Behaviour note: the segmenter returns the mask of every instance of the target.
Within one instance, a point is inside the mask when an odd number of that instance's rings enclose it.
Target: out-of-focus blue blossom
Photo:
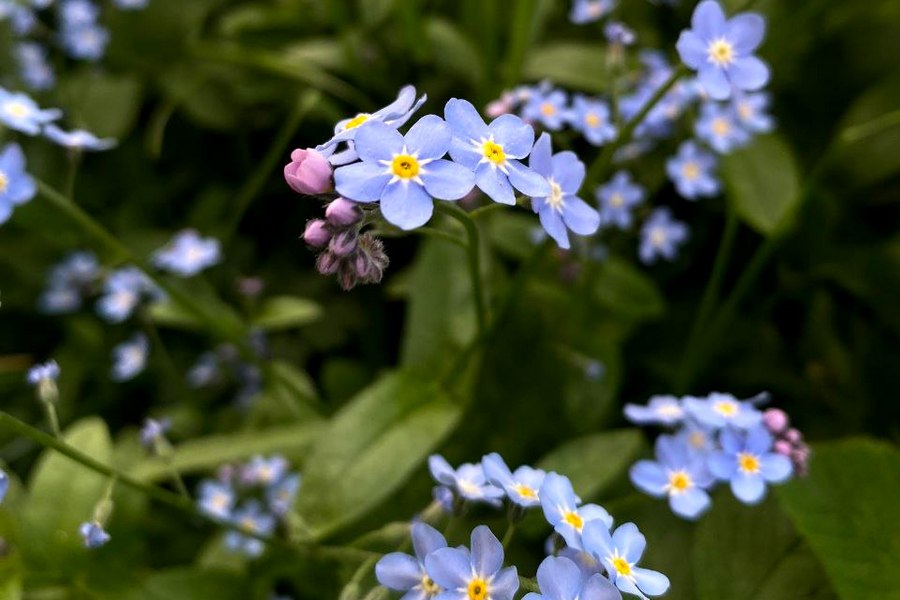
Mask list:
[[[424,225],[433,215],[433,199],[452,201],[460,199],[471,191],[475,183],[475,177],[470,169],[443,158],[450,148],[452,136],[449,126],[437,115],[427,115],[413,125],[405,136],[386,124],[374,122],[360,129],[355,138],[355,148],[363,162],[338,168],[334,174],[336,190],[345,198],[357,202],[380,202],[381,211],[386,220],[404,230],[409,230]]]
[[[258,485],[267,486],[272,485],[280,481],[287,472],[289,465],[288,461],[282,456],[278,455],[267,458],[260,456],[254,456],[251,460],[241,471],[240,478],[243,485]]]
[[[204,480],[200,486],[198,504],[201,511],[206,514],[221,520],[228,520],[234,507],[236,498],[234,489],[228,484],[224,482],[209,480]]]
[[[702,106],[700,118],[696,122],[695,129],[696,137],[705,142],[717,152],[724,154],[728,153],[737,148],[744,146],[750,139],[750,135],[744,128],[739,125],[734,113],[729,105],[723,105],[713,102],[707,102]]]
[[[144,447],[152,450],[159,441],[163,440],[172,425],[171,419],[167,418],[155,419],[147,418],[144,423],[140,431],[139,437],[141,442]]]
[[[622,596],[618,589],[605,577],[598,573],[594,573],[587,577],[576,563],[566,557],[559,557],[549,556],[542,561],[537,570],[537,580],[541,593],[528,593],[522,600],[621,600]]]
[[[89,0],[62,0],[59,4],[59,18],[63,26],[76,26],[89,25],[95,23],[99,15],[99,7],[93,2]]]
[[[149,4],[149,0],[113,0],[114,5],[118,8],[122,10],[140,10],[146,8]]]
[[[268,487],[266,491],[266,497],[269,508],[274,515],[278,516],[283,516],[289,512],[293,504],[300,487],[302,479],[299,474],[289,474],[284,476],[277,482]]]
[[[584,540],[585,549],[590,552],[603,563],[610,578],[621,591],[641,597],[662,595],[667,591],[670,585],[669,579],[661,573],[636,566],[646,548],[646,540],[634,523],[626,523],[618,527],[611,535],[608,528],[598,522],[585,524]]]
[[[79,532],[83,539],[84,546],[89,549],[95,549],[103,546],[111,540],[110,535],[106,532],[101,524],[96,521],[82,523],[79,529]]]
[[[0,503],[1,505],[8,491],[10,483],[8,475],[0,468]]]
[[[433,486],[432,493],[433,500],[438,503],[443,510],[448,513],[452,512],[454,508],[455,498],[453,491],[450,487],[443,485]]]
[[[37,364],[31,367],[27,374],[27,380],[30,385],[34,386],[38,386],[47,382],[55,382],[58,378],[60,374],[60,369],[58,364],[55,360],[51,360],[44,363]]]
[[[36,42],[23,42],[16,45],[15,50],[19,66],[21,78],[29,88],[38,91],[51,89],[56,84],[56,78],[48,60],[45,48]]]
[[[443,591],[440,586],[433,581],[426,571],[425,558],[435,551],[447,547],[447,542],[441,533],[427,524],[420,522],[414,522],[411,527],[411,534],[415,556],[398,552],[390,553],[381,558],[376,565],[375,572],[378,582],[389,589],[407,593],[402,597],[407,600],[431,600]]]
[[[604,27],[604,36],[610,44],[622,46],[630,46],[634,44],[636,40],[636,36],[635,32],[623,23],[616,21],[609,21]]]
[[[573,128],[580,132],[592,145],[599,146],[614,140],[617,134],[617,128],[612,124],[609,106],[604,101],[588,98],[582,95],[575,95],[571,106],[566,113],[566,117]]]
[[[542,226],[561,248],[568,249],[570,245],[567,229],[579,235],[591,235],[597,231],[600,221],[598,212],[576,195],[582,185],[585,175],[585,167],[575,154],[569,151],[552,154],[550,135],[544,132],[535,144],[529,160],[529,167],[545,178],[549,188],[549,195],[542,197],[533,197],[532,208],[538,214]]]
[[[100,265],[95,255],[88,251],[78,251],[70,254],[51,269],[48,275],[46,286],[38,302],[40,310],[49,314],[63,314],[73,312],[79,309],[82,303],[82,297],[100,276]]]
[[[152,257],[153,264],[159,268],[182,277],[190,277],[218,263],[221,259],[221,247],[219,241],[214,238],[202,238],[196,230],[187,229],[177,233],[169,243],[155,252]]]
[[[660,395],[651,397],[647,405],[625,404],[624,413],[627,419],[633,423],[640,425],[655,425],[674,426],[683,422],[685,415],[685,411],[679,399],[670,395]]]
[[[716,0],[704,0],[695,7],[692,19],[692,28],[682,32],[677,43],[677,48],[682,61],[689,67],[697,71],[699,81],[711,98],[721,100],[729,98],[734,90],[753,91],[761,89],[769,81],[769,67],[753,54],[763,40],[766,27],[763,17],[755,13],[741,13],[728,20],[719,4]]]
[[[462,464],[458,469],[454,469],[441,455],[430,455],[428,462],[431,475],[439,483],[450,487],[463,498],[470,501],[483,502],[498,506],[505,493],[503,489],[488,483],[482,465],[468,463]]]
[[[601,227],[607,227],[614,226],[624,230],[630,228],[632,223],[632,209],[643,201],[645,193],[644,188],[632,181],[629,173],[625,171],[618,171],[609,182],[599,187],[596,192],[596,197],[600,204],[599,218]]]
[[[558,89],[552,89],[544,93],[533,93],[522,109],[522,117],[533,123],[539,123],[547,129],[555,131],[561,129],[566,119],[567,94],[563,91]]]
[[[763,92],[758,93],[736,94],[732,100],[732,109],[740,125],[748,131],[755,133],[768,133],[774,128],[774,119],[768,114],[769,100],[769,95]]]
[[[678,247],[688,239],[688,228],[684,223],[674,220],[669,210],[665,208],[659,208],[654,210],[641,229],[641,241],[639,249],[639,256],[641,261],[646,264],[651,264],[655,262],[661,257],[669,261],[674,260],[677,255]]]
[[[765,496],[767,483],[779,483],[787,480],[793,472],[791,460],[786,456],[773,452],[773,438],[764,426],[760,425],[743,432],[730,428],[722,429],[719,438],[721,449],[710,454],[708,465],[711,472],[720,480],[729,481],[733,493],[741,502],[752,505],[761,502]]]
[[[617,0],[574,0],[569,15],[570,21],[576,24],[585,24],[597,21],[610,13],[617,4]]]
[[[689,451],[683,439],[674,436],[662,435],[656,441],[656,461],[642,460],[633,465],[630,471],[630,477],[635,486],[652,496],[659,497],[667,496],[672,511],[687,519],[697,519],[711,504],[707,490],[715,481],[706,464],[706,457]]]
[[[686,141],[680,146],[676,155],[668,160],[666,164],[666,170],[670,179],[674,184],[679,194],[685,198],[693,200],[703,197],[713,196],[719,192],[721,185],[713,173],[716,166],[716,159],[714,155],[701,149],[692,141]]]
[[[220,371],[218,358],[215,352],[204,352],[198,359],[188,372],[186,377],[188,385],[193,388],[198,388],[207,386],[217,381],[220,376]]]
[[[103,57],[109,40],[109,33],[104,27],[94,24],[64,26],[60,34],[60,40],[63,47],[70,57],[81,60],[92,61],[97,61]]]
[[[701,424],[716,429],[728,426],[747,429],[757,426],[762,420],[762,413],[749,401],[740,401],[732,395],[726,393],[712,392],[705,398],[688,397],[684,399],[684,407],[691,417]]]
[[[268,535],[272,533],[276,524],[276,519],[262,508],[259,502],[250,500],[233,512],[231,522],[238,527],[239,531],[229,531],[224,538],[225,547],[232,551],[240,553],[251,558],[255,558],[261,555],[265,549],[265,542],[245,534]]]
[[[137,334],[130,339],[118,345],[113,348],[113,364],[110,376],[113,381],[122,382],[132,379],[142,372],[145,368],[149,351],[149,344],[145,335]]]
[[[70,149],[82,151],[104,151],[115,147],[117,143],[113,138],[99,138],[93,134],[85,130],[78,129],[70,131],[65,131],[52,124],[46,127],[43,134],[49,139],[59,145]]]
[[[428,576],[444,590],[438,597],[442,600],[512,600],[518,590],[519,584],[516,566],[503,568],[504,554],[503,546],[486,525],[480,525],[472,531],[470,548],[440,548],[433,551],[425,557],[425,565]]]
[[[13,32],[19,36],[24,36],[33,32],[38,21],[34,11],[27,7],[21,5],[17,5],[13,7],[10,20]]]
[[[606,529],[612,525],[613,519],[605,509],[595,504],[589,504],[581,505],[581,499],[575,494],[570,479],[554,472],[547,473],[539,493],[542,507],[545,517],[557,533],[563,537],[569,546],[578,549],[583,549],[581,538],[583,530],[587,523],[598,520]]]
[[[489,482],[504,489],[509,499],[514,503],[527,508],[540,505],[539,493],[545,477],[545,471],[527,466],[520,466],[513,473],[498,453],[492,453],[483,457],[482,464],[485,474]]]
[[[100,316],[112,323],[119,323],[129,318],[144,297],[156,300],[163,298],[163,294],[144,273],[134,267],[125,267],[111,273],[104,283],[103,294],[97,302],[97,311]]]
[[[475,172],[475,183],[492,201],[513,206],[516,202],[514,188],[530,197],[547,197],[550,193],[550,187],[545,178],[519,162],[531,152],[534,141],[534,129],[517,116],[509,114],[500,116],[487,126],[472,104],[467,101],[453,98],[445,106],[445,117],[454,137],[449,151],[454,160]]]
[[[688,452],[698,455],[707,455],[715,446],[715,430],[706,426],[700,424],[690,419],[685,419],[683,426],[675,435],[681,442]],[[681,400],[684,401],[692,397],[687,396]]]
[[[12,143],[6,145],[0,153],[0,225],[6,222],[12,214],[14,208],[28,202],[35,196],[37,189],[35,181],[25,170],[26,165],[24,154],[18,144]]]

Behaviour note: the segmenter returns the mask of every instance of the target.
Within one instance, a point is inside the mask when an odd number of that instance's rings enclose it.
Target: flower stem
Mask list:
[[[476,309],[478,332],[479,338],[484,334],[487,323],[487,310],[482,283],[480,249],[480,236],[477,226],[468,213],[454,204],[438,201],[434,205],[438,211],[457,220],[465,229],[467,236],[467,252],[469,269]]]
[[[510,521],[507,528],[501,543],[504,549],[507,549],[510,542],[514,536],[517,528],[516,522]]]
[[[55,406],[52,401],[42,400],[41,403],[45,411],[50,428],[53,434],[57,439],[61,439],[61,435],[58,416]]]

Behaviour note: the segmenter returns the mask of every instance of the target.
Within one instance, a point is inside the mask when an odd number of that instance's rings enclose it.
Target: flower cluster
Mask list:
[[[233,399],[237,407],[246,408],[263,388],[263,375],[258,366],[244,359],[234,345],[225,343],[218,346],[213,350],[202,353],[186,375],[187,385],[194,389],[224,384],[236,384],[238,390]],[[264,358],[268,353],[268,343],[264,331],[254,329],[249,336],[248,346],[258,358]]]
[[[625,408],[625,416],[634,423],[642,425],[656,425],[675,429],[674,433],[661,435],[656,439],[655,460],[643,460],[634,464],[629,474],[634,485],[646,493],[656,497],[666,497],[673,512],[686,519],[696,519],[710,507],[709,491],[719,482],[728,482],[734,495],[743,503],[752,505],[762,501],[768,484],[785,482],[795,472],[803,472],[809,453],[790,446],[777,447],[772,428],[779,425],[784,435],[789,427],[783,411],[768,411],[764,414],[755,405],[767,399],[765,393],[746,401],[741,401],[729,394],[714,392],[703,398],[694,397],[654,396],[646,406],[629,404]],[[795,429],[790,436],[802,443],[802,438]],[[802,460],[803,468],[793,466]]]
[[[224,541],[226,548],[249,557],[259,557],[265,549],[264,542],[255,536],[267,536],[273,532],[279,520],[290,511],[301,483],[300,474],[291,472],[287,459],[277,455],[269,458],[258,456],[245,464],[220,467],[217,478],[205,480],[200,483],[198,505],[200,510],[211,517],[237,527],[227,534]]]
[[[37,364],[30,368],[26,377],[28,383],[35,388],[38,398],[43,402],[53,404],[58,398],[58,392],[57,383],[60,373],[60,368],[58,364],[55,360],[51,360],[44,363]]]

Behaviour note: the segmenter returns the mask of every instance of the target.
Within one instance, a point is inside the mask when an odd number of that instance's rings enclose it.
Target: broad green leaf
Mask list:
[[[201,331],[203,328],[203,323],[191,312],[187,310],[180,305],[171,301],[155,302],[148,306],[146,310],[149,317],[158,325],[165,327],[190,331]]]
[[[543,232],[532,214],[527,215],[518,213],[507,213],[500,215],[494,215],[488,221],[486,229],[491,243],[501,252],[509,256],[519,259],[525,259],[535,253],[535,232]]]
[[[0,558],[0,600],[20,600],[23,595],[23,571],[20,559],[16,554],[12,556],[8,554]]]
[[[455,427],[460,417],[460,411],[434,383],[424,381],[412,375],[400,372],[388,374],[362,392],[337,414],[319,435],[304,465],[304,480],[295,509],[309,526],[314,538],[323,538],[356,519],[387,498],[422,464],[424,459]]]
[[[316,321],[321,317],[322,311],[321,307],[313,301],[302,298],[289,296],[277,296],[264,301],[259,311],[252,320],[252,326],[271,331],[275,331],[294,328]]]
[[[836,155],[833,164],[837,167],[852,174],[860,184],[869,185],[876,183],[896,173],[900,168],[900,154],[896,150],[900,145],[900,78],[894,77],[878,84],[864,93],[851,107],[843,121],[837,143]]]
[[[129,133],[140,109],[141,101],[141,84],[136,78],[112,76],[93,70],[80,72],[75,76],[64,79],[60,91],[61,97],[65,98],[65,104],[73,125],[90,131],[101,137],[123,138]]]
[[[787,226],[800,199],[800,177],[796,160],[790,148],[782,138],[776,135],[757,137],[749,146],[736,150],[722,158],[721,170],[730,201],[741,218],[749,225],[764,235],[771,235],[780,227]]]
[[[450,71],[474,84],[480,81],[484,74],[484,63],[482,57],[477,48],[473,47],[469,39],[458,30],[455,25],[445,19],[437,18],[429,18],[425,25],[425,33],[433,49],[432,53],[439,68],[443,71]]]
[[[618,314],[636,320],[652,319],[661,316],[665,309],[665,303],[655,283],[642,272],[627,262],[614,258],[610,258],[598,267],[594,286],[595,296],[601,304]]]
[[[547,471],[556,471],[569,477],[577,494],[584,499],[596,498],[602,494],[606,488],[625,472],[639,455],[644,445],[642,433],[634,428],[607,432],[585,436],[567,442],[547,455],[538,463],[538,467]]]
[[[778,495],[783,507],[820,560],[840,597],[846,600],[878,598],[900,598],[900,537],[897,526],[900,521],[900,453],[896,446],[868,439],[860,438],[815,446],[808,477],[796,480],[779,490]]]
[[[559,42],[533,49],[526,57],[523,72],[524,78],[528,80],[539,80],[548,79],[554,83],[562,86],[588,92],[606,92],[608,87],[608,76],[606,64],[606,51],[604,45],[582,42]]]
[[[179,568],[154,574],[148,577],[135,589],[119,597],[122,600],[169,600],[177,598],[179,600],[244,600],[250,596],[248,577],[232,572],[183,568]]]

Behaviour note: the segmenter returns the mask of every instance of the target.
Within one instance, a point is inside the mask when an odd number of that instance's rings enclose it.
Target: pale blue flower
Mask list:
[[[611,535],[607,527],[599,522],[585,524],[584,539],[585,548],[603,563],[612,582],[623,592],[642,597],[663,595],[670,586],[669,579],[661,573],[637,566],[646,546],[646,540],[634,523],[626,523],[618,527]]]
[[[79,532],[83,539],[84,546],[89,549],[95,549],[103,546],[111,540],[110,535],[106,532],[101,524],[96,521],[82,523],[79,529]]]
[[[36,42],[23,42],[16,45],[15,49],[20,71],[20,75],[25,84],[33,90],[42,91],[50,89],[56,84],[56,78],[47,57],[45,48]]]
[[[508,498],[515,504],[528,508],[540,505],[539,492],[545,477],[545,471],[527,466],[520,466],[513,473],[498,453],[492,453],[483,457],[482,462],[483,469],[488,481],[493,484],[504,489]]]
[[[36,195],[37,189],[35,181],[25,170],[26,165],[25,158],[20,146],[15,143],[9,143],[0,152],[0,226],[7,221],[15,208],[28,202]]]
[[[0,468],[0,503],[1,505],[8,491],[10,483],[8,475]]]
[[[88,251],[79,251],[71,253],[49,271],[46,286],[39,299],[38,304],[41,311],[50,314],[63,314],[73,312],[79,309],[82,303],[82,295],[87,292],[100,275],[100,265],[95,255]]]
[[[570,21],[576,24],[585,24],[597,21],[610,13],[617,4],[617,0],[574,0],[569,15]]]
[[[633,182],[630,175],[627,171],[618,171],[609,182],[599,187],[595,195],[600,204],[599,218],[601,227],[607,227],[614,226],[624,230],[629,229],[632,223],[632,209],[643,202],[645,194],[644,188],[638,184]]]
[[[634,44],[636,40],[636,35],[634,31],[623,23],[616,21],[609,21],[604,27],[604,35],[610,44],[622,46],[630,46]]]
[[[457,469],[453,469],[447,461],[441,456],[436,454],[430,456],[428,462],[431,475],[439,483],[448,486],[463,498],[470,501],[483,502],[494,505],[498,505],[505,494],[503,489],[493,485],[488,482],[481,464],[464,463]]]
[[[686,141],[680,146],[676,155],[668,160],[666,164],[666,171],[670,179],[674,184],[679,194],[685,198],[692,200],[700,198],[713,196],[719,192],[721,185],[713,173],[716,166],[716,159],[714,155],[701,149],[692,141]]]
[[[97,302],[97,311],[100,316],[111,323],[120,323],[129,318],[143,298],[160,299],[164,295],[143,272],[134,267],[126,267],[112,272],[107,278],[104,284],[103,294]]]
[[[400,600],[430,600],[442,593],[442,588],[430,578],[426,570],[425,558],[437,550],[448,547],[443,535],[431,526],[421,522],[414,522],[411,527],[411,534],[414,552],[414,556],[399,552],[393,552],[382,557],[375,566],[375,572],[378,582],[386,588],[405,593]]]
[[[211,480],[204,480],[200,486],[198,503],[200,511],[208,515],[221,520],[228,520],[230,517],[235,504],[235,490],[228,484],[223,482]]]
[[[624,413],[627,419],[633,423],[640,425],[656,425],[673,426],[682,423],[685,417],[685,411],[679,399],[670,395],[657,395],[650,398],[647,405],[625,404]]]
[[[754,133],[768,133],[774,128],[774,119],[768,114],[769,100],[769,95],[763,92],[758,93],[736,94],[732,99],[731,106],[735,116],[743,128]]]
[[[712,392],[705,398],[688,397],[684,399],[684,407],[693,419],[705,426],[716,429],[728,426],[747,429],[757,426],[762,420],[762,412],[755,408],[752,401],[740,401],[732,395],[726,393]]]
[[[594,504],[581,505],[581,499],[575,495],[571,482],[567,477],[553,472],[547,474],[539,493],[544,516],[557,533],[561,535],[569,546],[578,549],[583,548],[581,538],[582,532],[587,523],[597,521],[607,528],[612,526],[613,520],[607,511],[598,505]]]
[[[144,423],[139,433],[140,441],[145,448],[152,450],[158,442],[164,439],[165,435],[172,426],[171,418],[163,418],[157,419],[147,418]]]
[[[113,381],[122,382],[132,379],[142,372],[145,368],[149,351],[149,342],[144,334],[136,334],[131,338],[113,348],[113,365],[110,376]]]
[[[110,149],[116,146],[117,142],[111,138],[99,138],[93,134],[85,130],[78,129],[66,132],[55,125],[51,124],[46,127],[43,134],[52,141],[61,146],[75,150],[84,151],[102,151]]]
[[[265,493],[269,508],[274,515],[278,516],[282,516],[288,513],[293,505],[295,499],[300,487],[302,480],[301,476],[295,472],[284,476],[276,483],[268,487]]]
[[[568,558],[549,556],[542,561],[537,570],[537,580],[541,593],[529,593],[521,600],[621,600],[622,596],[618,589],[605,577],[597,572],[589,577],[585,578],[582,571],[577,564]]]
[[[59,17],[64,26],[74,26],[87,25],[95,23],[99,15],[99,8],[95,3],[88,0],[62,0],[59,5]]]
[[[103,57],[109,40],[109,32],[104,28],[95,24],[65,26],[62,30],[60,40],[63,47],[70,57],[81,60],[97,61]]]
[[[639,461],[630,468],[630,478],[636,487],[655,497],[667,497],[671,508],[676,514],[687,519],[695,519],[708,509],[711,503],[709,495],[706,490],[714,484],[714,478],[707,468],[705,457],[690,451],[683,439],[675,436],[661,435],[656,440],[656,461],[645,460]]]
[[[241,482],[246,485],[258,485],[267,486],[272,485],[280,481],[286,474],[290,466],[287,460],[281,455],[275,455],[268,458],[260,456],[254,456],[248,464],[241,470]]]
[[[580,132],[592,145],[599,146],[616,139],[617,130],[611,121],[611,113],[609,107],[605,102],[580,95],[576,95],[573,99],[572,105],[566,112],[567,119],[573,128]]]
[[[151,259],[154,265],[161,269],[182,277],[191,277],[210,267],[219,263],[221,259],[221,247],[219,241],[214,238],[202,238],[197,231],[189,228],[176,234],[168,244],[154,253]]]
[[[264,511],[262,506],[255,499],[247,502],[233,513],[230,520],[238,529],[238,531],[232,530],[226,534],[224,542],[227,549],[244,555],[251,558],[259,557],[265,549],[265,542],[245,534],[268,535],[272,533],[276,524],[276,520],[274,516]]]
[[[18,92],[10,92],[0,86],[0,123],[12,129],[30,135],[35,135],[39,134],[43,126],[61,117],[62,113],[59,109],[41,109],[34,100],[25,94]]]
[[[471,536],[471,550],[464,547],[456,548],[442,548],[434,550],[425,557],[425,565],[428,576],[444,590],[434,600],[513,600],[519,586],[519,582],[516,567],[503,568],[504,554],[503,546],[486,525],[480,525],[473,530]]]
[[[533,93],[522,108],[522,117],[533,123],[539,123],[547,129],[555,131],[561,129],[566,121],[567,103],[567,96],[564,91],[557,89],[551,89],[544,93]]]
[[[639,249],[639,256],[641,261],[646,264],[652,264],[661,257],[667,260],[674,260],[677,255],[678,247],[688,239],[688,230],[685,224],[673,219],[669,210],[665,208],[660,208],[653,211],[641,229],[641,241]]]
[[[726,154],[747,144],[750,139],[750,135],[738,122],[730,106],[707,101],[701,108],[701,114],[695,125],[695,133],[698,138],[706,143],[718,153]]]
[[[29,370],[26,378],[29,384],[33,386],[37,386],[51,382],[55,382],[58,378],[61,372],[58,364],[54,359],[49,361],[32,366]]]
[[[720,480],[729,481],[733,493],[743,503],[752,505],[761,502],[766,495],[766,483],[780,483],[789,479],[793,472],[793,465],[787,456],[773,452],[773,438],[764,426],[760,425],[743,432],[730,428],[722,429],[719,438],[721,450],[712,452],[708,461],[709,470]]]

